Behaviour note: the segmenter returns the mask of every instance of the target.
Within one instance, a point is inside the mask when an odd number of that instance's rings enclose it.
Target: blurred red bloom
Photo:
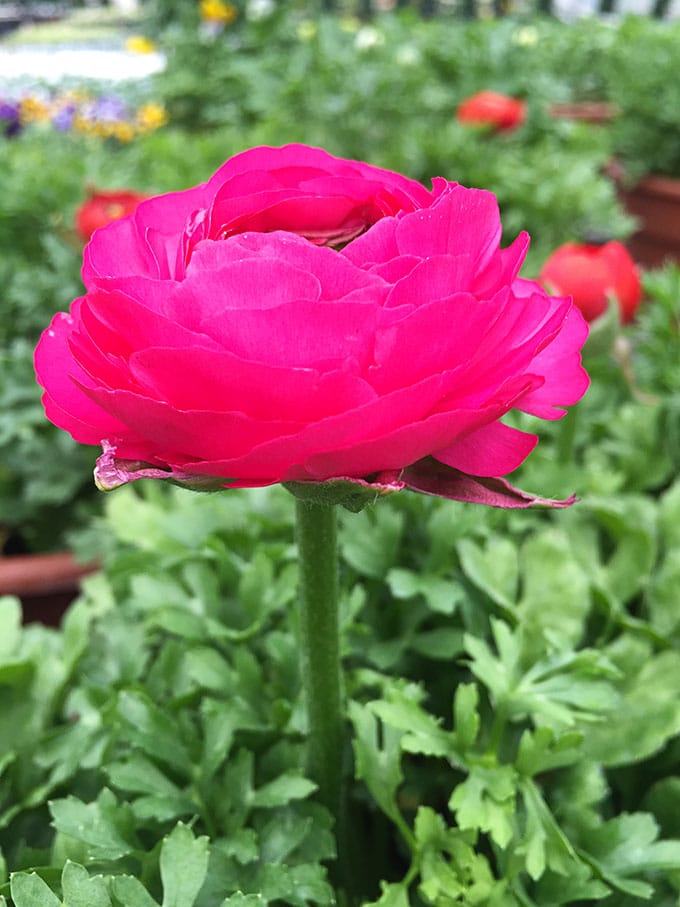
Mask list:
[[[487,125],[501,131],[509,131],[517,128],[523,124],[526,118],[527,110],[526,102],[497,92],[485,90],[469,97],[459,104],[456,116],[459,122],[470,125]]]
[[[551,292],[563,295],[570,295],[587,320],[592,321],[606,311],[608,294],[613,294],[616,298],[620,308],[622,322],[626,323],[633,319],[641,298],[641,286],[638,268],[625,247],[620,242],[612,241],[600,246],[570,243],[564,244],[552,253],[543,266],[538,279]]]
[[[75,216],[75,226],[78,233],[85,241],[89,240],[94,231],[121,217],[134,211],[139,203],[148,196],[128,190],[100,191],[95,190],[90,193],[88,198],[77,210]]]

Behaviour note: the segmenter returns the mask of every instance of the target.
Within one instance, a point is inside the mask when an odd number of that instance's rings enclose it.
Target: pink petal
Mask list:
[[[45,390],[43,401],[49,419],[72,435],[77,442],[89,444],[99,444],[102,437],[126,431],[125,426],[93,403],[80,389],[77,383],[90,384],[90,378],[73,359],[68,344],[74,321],[73,316],[58,312],[53,319],[49,328],[43,334],[35,351],[35,369],[38,382]],[[76,299],[73,308],[77,314],[80,301]]]
[[[376,322],[380,307],[371,300],[371,294],[366,293],[367,299],[361,302],[335,302],[327,304],[306,300],[292,301],[264,310],[240,310],[237,318],[221,319],[204,323],[205,329],[222,348],[243,359],[260,362],[264,356],[270,366],[319,367],[321,362],[338,360],[357,363],[357,368],[364,372],[373,360]],[[181,296],[187,305],[192,304],[196,298],[193,288]]]
[[[151,228],[169,236],[180,236],[188,216],[195,209],[203,206],[206,198],[203,186],[198,186],[187,190],[154,197],[141,202],[132,214],[114,221],[95,233],[85,250],[82,275],[83,281],[88,289],[94,286],[99,278],[126,275],[159,277],[159,263],[152,249],[146,242],[146,230]]]
[[[498,249],[501,237],[501,225],[497,201],[493,194],[484,190],[468,189],[454,183],[448,183],[429,209],[405,215],[398,220],[396,227],[396,241],[401,254],[415,254],[424,257],[449,254],[457,256],[470,255],[477,269],[483,268]]]
[[[288,420],[259,422],[239,412],[218,412],[195,410],[177,410],[163,401],[151,399],[130,391],[83,387],[83,391],[107,413],[120,420],[127,429],[123,437],[136,438],[155,445],[157,462],[166,462],[170,465],[191,463],[193,459],[234,460],[248,454],[255,448],[267,442],[276,441],[299,431],[304,425]],[[100,435],[100,439],[109,437],[118,440],[117,436],[112,432]]]
[[[259,421],[278,421],[283,413],[287,422],[306,422],[327,418],[368,403],[375,399],[375,392],[362,380],[337,367],[322,374],[313,369],[278,367],[266,363],[246,361],[226,351],[215,352],[204,349],[167,349],[153,348],[134,353],[129,364],[143,394],[163,401],[177,410],[206,410],[217,413],[239,412]]]
[[[476,476],[503,476],[513,471],[522,463],[535,447],[538,442],[538,437],[507,426],[500,422],[495,422],[483,426],[466,435],[444,450],[437,451],[433,455],[436,460],[464,473]]]
[[[531,365],[532,370],[544,376],[544,384],[525,397],[519,407],[523,411],[547,419],[558,419],[566,412],[561,407],[574,404],[585,394],[589,384],[589,377],[581,363],[580,350],[588,335],[588,325],[578,308],[572,305],[567,311],[556,336],[535,357]]]

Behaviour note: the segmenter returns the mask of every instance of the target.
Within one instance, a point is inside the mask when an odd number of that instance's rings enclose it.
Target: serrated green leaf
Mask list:
[[[397,599],[408,599],[421,595],[434,612],[445,614],[453,614],[463,595],[461,587],[455,582],[440,577],[414,572],[401,567],[394,567],[389,570],[386,579],[392,593]]]
[[[568,876],[578,862],[576,851],[548,807],[536,784],[527,778],[520,782],[519,787],[527,816],[525,839],[523,846],[526,856],[526,868],[532,879],[539,880],[547,867],[562,876]]]
[[[209,857],[209,840],[205,835],[196,839],[188,826],[178,823],[170,834],[163,841],[160,854],[160,871],[163,888],[163,898],[162,907],[192,907],[206,877]]]
[[[19,644],[22,619],[22,612],[20,600],[14,596],[2,595],[0,599],[0,662],[16,652]]]
[[[64,867],[61,878],[63,903],[64,907],[111,907],[111,902],[106,883],[102,876],[90,876],[86,868],[68,860]]]
[[[21,872],[12,875],[10,881],[11,897],[16,907],[61,907],[61,901],[38,874]]]
[[[430,659],[451,662],[464,650],[464,631],[446,627],[441,627],[435,630],[416,633],[409,642],[409,647],[414,651]]]
[[[479,693],[476,684],[461,684],[457,687],[454,697],[453,709],[454,721],[454,734],[458,749],[463,753],[475,744],[480,728],[480,716],[477,708],[479,700]]]
[[[380,729],[378,718],[369,707],[352,701],[349,706],[349,714],[355,729],[353,744],[356,762],[356,775],[358,779],[363,780],[383,812],[393,820],[400,821],[401,817],[396,802],[396,794],[403,780],[400,747],[402,732],[388,726]]]
[[[318,787],[314,782],[291,771],[284,774],[256,790],[252,795],[251,802],[254,807],[265,808],[273,808],[285,805],[293,800],[303,799],[309,796]]]
[[[86,804],[72,796],[59,800],[50,801],[49,805],[54,827],[65,834],[85,844],[93,858],[116,860],[135,851],[132,813],[126,804],[118,804],[111,791],[104,789],[95,801]]]
[[[619,765],[643,759],[658,751],[665,742],[680,733],[680,653],[671,650],[653,656],[644,645],[636,655],[636,661],[627,662],[626,669],[631,673],[627,680],[627,688],[619,705],[601,727],[596,726],[589,730],[584,739],[584,751],[591,758],[606,765]]]
[[[126,907],[160,907],[148,892],[139,879],[128,875],[116,875],[111,879],[112,892],[115,898]]]
[[[424,710],[418,703],[395,691],[391,693],[391,701],[377,700],[371,703],[371,709],[386,725],[402,732],[401,746],[405,751],[427,755],[448,757],[460,762],[460,758],[455,751],[453,735],[442,728],[438,719]]]
[[[237,892],[227,898],[221,903],[220,907],[264,907],[268,903],[261,894],[245,894]]]
[[[351,516],[348,520],[341,523],[339,536],[342,555],[353,568],[363,575],[374,578],[382,578],[394,564],[403,527],[403,515],[390,507],[377,507]]]
[[[536,658],[545,648],[545,641],[548,636],[563,648],[576,644],[581,639],[585,620],[590,608],[590,580],[574,556],[569,539],[564,532],[557,530],[546,530],[529,538],[523,545],[520,552],[520,559],[522,579],[522,596],[517,608],[523,627],[523,652],[527,658]]]
[[[581,758],[581,746],[583,739],[583,734],[578,732],[565,733],[557,737],[550,728],[542,727],[533,732],[525,730],[521,736],[515,765],[520,774],[531,776],[547,771],[573,764]]]
[[[362,907],[410,907],[410,903],[407,886],[401,883],[387,883],[381,880],[381,894],[378,900],[366,903]]]
[[[509,538],[494,536],[489,540],[484,548],[467,539],[462,539],[456,544],[464,574],[497,605],[509,612],[514,611],[519,575],[517,548]]]
[[[603,499],[589,498],[588,504],[615,541],[615,547],[603,570],[604,583],[621,605],[630,601],[641,590],[644,579],[650,572],[656,556],[657,544],[654,507],[652,501],[639,496],[630,496]]]
[[[467,778],[456,786],[449,800],[449,808],[455,813],[458,826],[462,829],[480,830],[489,834],[499,847],[506,848],[512,837],[512,826],[511,822],[516,806],[516,780],[513,769],[508,766],[486,767],[478,765],[472,767]]]
[[[583,848],[587,850],[587,858],[596,865],[604,880],[619,890],[636,897],[649,898],[653,892],[653,887],[648,881],[638,878],[642,874],[660,871],[680,871],[680,841],[657,841],[658,827],[653,817],[645,813],[622,813],[596,828],[588,829]]]
[[[299,907],[303,907],[310,902],[325,907],[330,907],[336,903],[335,893],[328,881],[326,868],[316,863],[308,863],[291,867],[290,874],[295,896],[293,903],[297,903]]]
[[[112,784],[122,790],[138,793],[174,796],[180,794],[180,788],[164,774],[148,759],[142,753],[133,753],[128,759],[105,766],[105,771]]]
[[[147,754],[169,765],[186,776],[190,776],[193,763],[186,748],[177,735],[177,728],[170,714],[163,711],[150,700],[147,695],[139,691],[123,691],[119,694],[117,706],[118,713],[125,726],[130,739],[137,743]]]

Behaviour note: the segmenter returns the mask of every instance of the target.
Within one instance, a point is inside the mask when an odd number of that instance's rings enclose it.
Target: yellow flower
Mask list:
[[[138,110],[136,114],[136,122],[138,129],[142,132],[151,132],[165,125],[168,121],[168,116],[166,110],[161,104],[154,102],[149,102],[142,105]]]
[[[28,97],[21,99],[19,105],[21,123],[42,122],[49,120],[50,116],[50,107],[46,102],[34,97]]]
[[[200,0],[199,9],[200,15],[203,20],[209,22],[214,22],[226,25],[234,21],[238,15],[238,10],[233,4],[222,0]]]
[[[299,39],[305,41],[312,39],[317,34],[318,28],[315,22],[311,20],[304,20],[297,26],[297,34]]]
[[[125,121],[119,121],[111,124],[110,134],[121,142],[126,143],[132,140],[135,135],[135,130],[133,124]]]
[[[157,48],[153,41],[142,35],[133,35],[128,38],[125,43],[125,46],[128,51],[141,54],[148,54],[156,52]]]
[[[531,26],[526,26],[519,29],[513,34],[512,39],[513,43],[522,46],[532,46],[538,43],[539,35],[537,29]]]
[[[361,20],[355,16],[343,16],[340,20],[340,29],[345,32],[352,33],[356,33],[361,26]]]

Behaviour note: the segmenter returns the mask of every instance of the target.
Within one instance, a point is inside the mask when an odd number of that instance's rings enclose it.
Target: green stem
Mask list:
[[[573,462],[578,416],[578,406],[572,406],[568,410],[566,414],[562,419],[559,427],[557,439],[557,458],[558,462],[567,464]]]
[[[335,816],[339,850],[343,821],[342,773],[344,738],[344,719],[340,659],[338,601],[338,572],[335,505],[305,502],[296,498],[297,533],[300,579],[300,601],[299,618],[303,685],[307,708],[309,731],[307,757],[308,776],[318,785],[320,799]]]

